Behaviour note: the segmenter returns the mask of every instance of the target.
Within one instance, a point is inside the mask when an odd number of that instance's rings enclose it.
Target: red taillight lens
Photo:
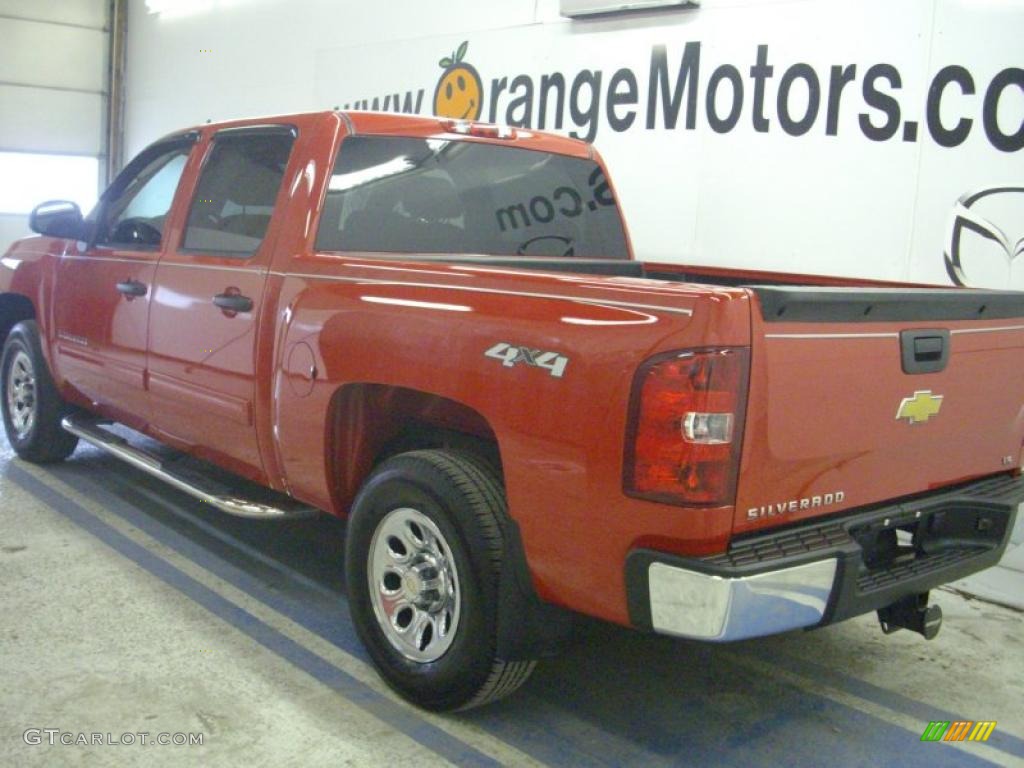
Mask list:
[[[624,489],[627,494],[680,505],[732,505],[734,500],[748,376],[748,350],[743,347],[681,351],[655,357],[642,364],[634,381],[625,455]]]

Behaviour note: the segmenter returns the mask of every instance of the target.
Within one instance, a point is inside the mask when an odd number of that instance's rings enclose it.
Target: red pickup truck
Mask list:
[[[15,243],[0,262],[3,419],[18,455],[36,463],[64,459],[82,438],[228,513],[271,519],[322,511],[347,518],[345,569],[352,617],[373,660],[390,686],[421,706],[442,710],[478,705],[510,693],[567,638],[573,611],[649,631],[716,642],[824,625],[875,609],[886,632],[905,627],[933,637],[942,616],[927,600],[928,590],[999,560],[1024,493],[1024,293],[908,286],[642,262],[634,259],[612,185],[594,148],[567,138],[470,122],[362,113],[325,112],[199,126],[158,140],[126,166],[87,218],[72,203],[45,202],[31,216],[36,236]],[[180,451],[181,460],[145,451],[130,429]]]

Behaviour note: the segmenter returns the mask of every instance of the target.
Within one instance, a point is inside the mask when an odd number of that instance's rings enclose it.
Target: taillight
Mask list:
[[[633,385],[625,455],[624,490],[629,495],[680,505],[722,506],[734,504],[748,374],[748,350],[744,348],[719,348],[680,351],[657,356],[645,362],[638,371]]]

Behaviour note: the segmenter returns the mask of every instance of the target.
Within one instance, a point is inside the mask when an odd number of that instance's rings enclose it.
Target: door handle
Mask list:
[[[147,291],[146,285],[140,282],[133,280],[119,281],[115,286],[119,292],[128,297],[140,297],[146,295]]]
[[[253,306],[253,301],[248,297],[242,295],[230,293],[222,293],[214,296],[213,301],[215,305],[228,312],[248,312],[252,310]]]

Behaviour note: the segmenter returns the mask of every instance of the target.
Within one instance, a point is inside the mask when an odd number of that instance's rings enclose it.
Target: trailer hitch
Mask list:
[[[878,610],[877,614],[882,631],[886,634],[890,634],[900,629],[908,629],[920,634],[929,640],[933,639],[938,633],[941,627],[942,619],[942,611],[938,605],[928,605],[929,593],[925,592],[917,595],[911,595]]]

